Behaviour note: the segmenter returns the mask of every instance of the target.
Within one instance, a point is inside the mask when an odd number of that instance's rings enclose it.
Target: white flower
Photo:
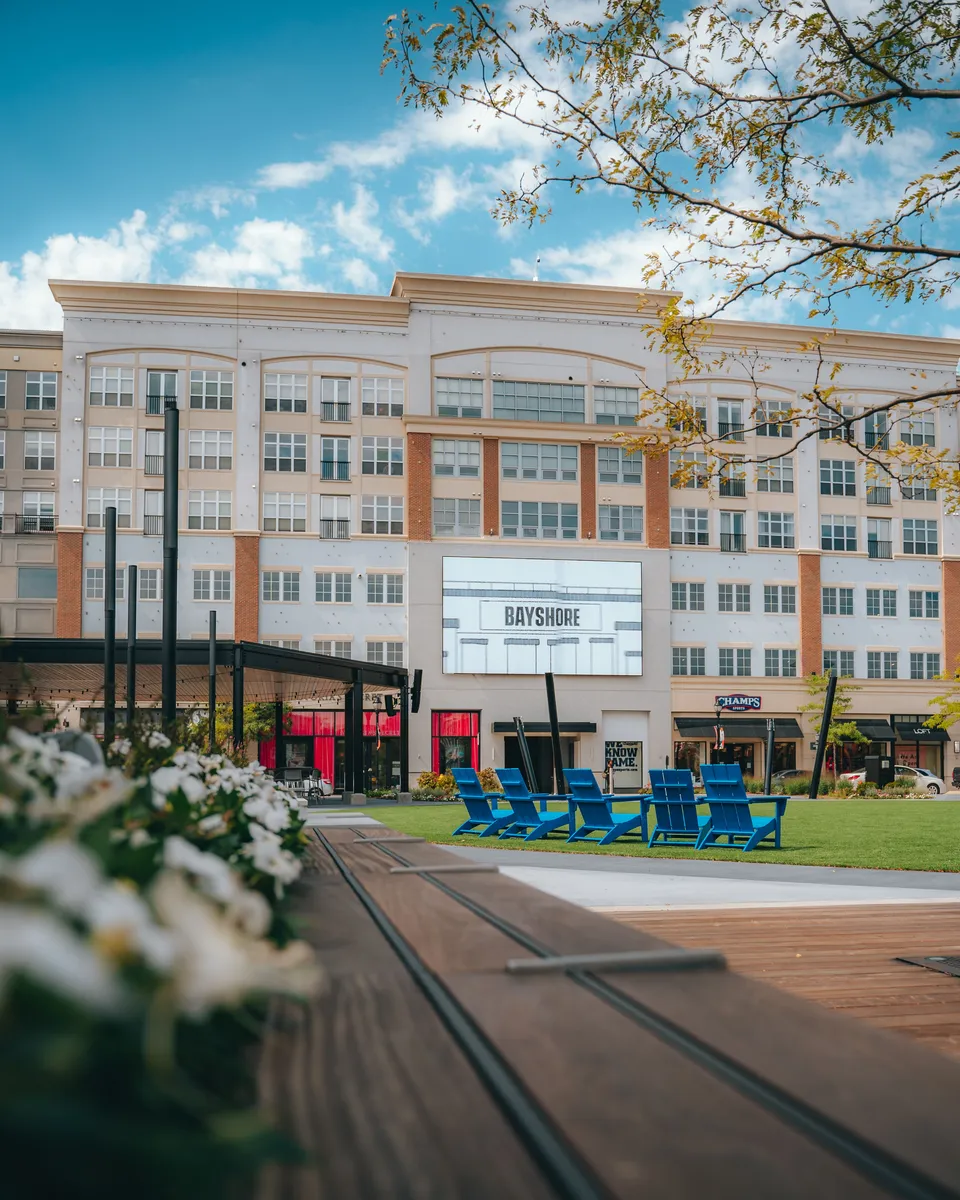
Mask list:
[[[182,870],[195,877],[202,891],[223,903],[229,903],[242,887],[239,878],[226,861],[215,854],[202,850],[178,835],[173,835],[164,840],[164,863],[169,868]]]
[[[153,804],[158,809],[165,807],[167,794],[180,789],[191,803],[196,803],[206,798],[207,790],[203,782],[180,767],[176,766],[165,766],[153,771],[150,776],[150,781],[154,791]]]
[[[164,734],[158,730],[154,730],[147,736],[147,745],[149,749],[169,748],[172,744],[170,739]]]
[[[286,804],[282,802],[278,803],[271,801],[265,795],[245,800],[242,807],[245,814],[259,822],[269,830],[277,832],[288,827],[290,822],[290,812]]]
[[[125,758],[131,752],[132,744],[128,739],[115,739],[109,748],[113,753]]]
[[[137,849],[153,843],[155,839],[144,829],[137,828],[130,833],[129,840],[129,844],[132,848]]]
[[[227,831],[227,825],[222,813],[214,813],[199,820],[197,824],[198,830],[202,833],[210,836],[214,836]]]
[[[301,874],[301,863],[291,852],[282,848],[281,839],[274,833],[255,823],[251,823],[250,832],[253,840],[245,845],[242,850],[243,855],[251,858],[256,869],[276,878],[278,895],[281,889],[279,885],[293,883]]]
[[[105,881],[98,862],[91,853],[74,842],[58,839],[43,842],[20,858],[7,858],[0,862],[0,872],[24,887],[44,892],[57,906],[72,914],[80,915]]]

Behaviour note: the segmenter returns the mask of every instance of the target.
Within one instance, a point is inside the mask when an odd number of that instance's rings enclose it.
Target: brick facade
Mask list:
[[[234,637],[237,641],[259,642],[259,534],[235,534],[235,576]]]
[[[432,539],[432,436],[422,433],[408,433],[407,439],[408,477],[407,506],[408,539],[416,541]]]
[[[822,609],[820,557],[819,553],[801,552],[797,554],[798,564],[799,593],[798,602],[800,637],[800,658],[799,671],[801,675],[820,674],[823,669],[822,634]]]
[[[57,535],[58,564],[57,585],[57,607],[56,636],[62,638],[78,638],[82,636],[82,611],[83,533],[78,531],[59,531]]]
[[[500,476],[499,457],[499,443],[497,439],[484,438],[483,445],[482,485],[483,489],[482,510],[482,528],[481,533],[485,536],[499,536],[500,522],[499,480]]]
[[[943,619],[943,673],[951,677],[960,667],[960,560],[946,559],[942,563]]]
[[[667,549],[670,545],[669,480],[669,455],[665,452],[660,454],[645,454],[646,498],[646,536],[647,544],[650,548]]]
[[[581,536],[585,538],[597,538],[597,490],[596,447],[591,443],[585,443],[580,445],[581,511]]]

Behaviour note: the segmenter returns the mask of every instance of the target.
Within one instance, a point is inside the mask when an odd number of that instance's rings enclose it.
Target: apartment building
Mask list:
[[[833,664],[858,687],[852,712],[873,744],[895,747],[899,758],[939,770],[953,765],[952,744],[916,730],[960,652],[960,523],[927,488],[879,488],[846,443],[803,433],[776,418],[815,378],[809,329],[722,321],[713,332],[718,350],[749,346],[765,366],[758,394],[732,362],[684,385],[711,429],[750,459],[796,446],[775,464],[734,466],[714,491],[674,456],[627,456],[611,435],[634,425],[643,386],[670,386],[672,365],[644,336],[665,296],[608,287],[400,274],[387,298],[130,284],[51,283],[64,312],[63,432],[58,461],[60,585],[56,626],[61,636],[98,636],[103,628],[103,511],[118,506],[118,567],[140,566],[140,636],[160,630],[162,410],[174,398],[181,418],[180,636],[205,637],[211,608],[224,635],[424,669],[423,707],[411,725],[411,769],[516,763],[513,717],[524,717],[544,776],[549,773],[543,671],[557,674],[563,752],[568,762],[600,769],[612,761],[618,786],[636,786],[651,765],[694,763],[711,753],[716,697],[728,697],[723,754],[759,773],[767,716],[777,719],[777,766],[808,765],[812,735],[803,675]],[[829,350],[840,366],[834,382],[852,410],[899,391],[921,370],[927,387],[952,380],[960,344],[931,339],[855,332],[833,335]],[[958,446],[956,413],[916,421],[906,412],[868,434]],[[391,718],[378,713],[369,732],[377,780],[391,778]],[[302,740],[305,762],[317,737],[337,737],[331,714],[319,714]],[[771,419],[754,432],[749,417],[757,394]],[[125,598],[121,591],[117,629],[124,630]]]
[[[57,542],[56,538],[62,337],[58,332],[0,330],[0,637],[51,636],[55,633],[57,586]]]

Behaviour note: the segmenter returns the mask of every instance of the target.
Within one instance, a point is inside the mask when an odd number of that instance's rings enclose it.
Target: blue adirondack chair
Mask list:
[[[482,837],[491,836],[498,833],[514,820],[513,808],[491,808],[491,799],[495,802],[501,798],[499,793],[485,793],[476,770],[469,768],[453,768],[451,772],[458,787],[458,794],[467,809],[468,817],[458,828],[453,831],[453,836],[469,833],[477,833]]]
[[[610,844],[621,836],[639,829],[641,840],[647,841],[647,811],[651,799],[650,795],[606,795],[601,792],[592,770],[584,768],[571,768],[564,771],[572,795],[571,810],[571,832],[567,842],[590,841],[602,845]],[[611,803],[623,801],[639,801],[640,811],[617,816],[612,812]],[[574,804],[580,811],[584,823],[577,829],[572,829]],[[597,839],[589,835],[600,832],[601,836]]]
[[[651,769],[649,773],[653,794],[653,806],[656,818],[656,823],[651,835],[649,844],[678,845],[694,846],[711,818],[697,813],[698,799],[694,792],[693,777],[689,770],[671,769]]]
[[[497,768],[496,772],[504,789],[505,796],[513,808],[515,820],[499,832],[499,839],[518,837],[528,841],[536,840],[561,827],[571,828],[569,812],[559,813],[550,813],[544,810],[546,802],[552,799],[568,800],[566,796],[551,796],[545,793],[531,793],[520,770],[516,768]]]
[[[738,764],[701,764],[701,778],[706,790],[710,814],[710,824],[704,828],[696,844],[697,849],[716,843],[724,836],[731,847],[744,841],[742,848],[744,852],[752,850],[764,840],[773,837],[775,849],[781,846],[781,823],[788,799],[786,795],[774,796],[748,795],[744,786],[741,770]],[[777,807],[773,817],[754,817],[750,811],[750,803],[773,801]]]

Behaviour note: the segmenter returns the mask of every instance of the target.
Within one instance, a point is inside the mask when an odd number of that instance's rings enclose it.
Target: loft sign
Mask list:
[[[762,700],[760,696],[739,694],[715,696],[715,706],[722,706],[727,712],[748,712],[761,710]]]

